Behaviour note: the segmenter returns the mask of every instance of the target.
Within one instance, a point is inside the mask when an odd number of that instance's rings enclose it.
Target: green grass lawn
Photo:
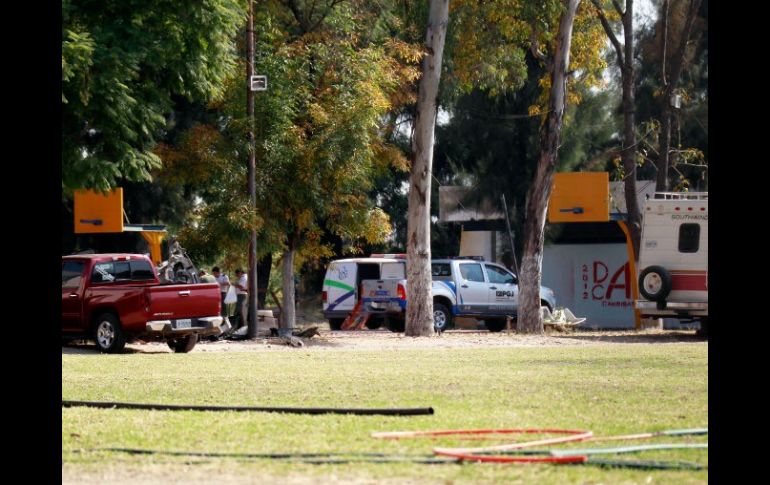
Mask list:
[[[707,483],[708,472],[607,469],[589,465],[429,464],[363,462],[319,465],[237,456],[214,457],[161,454],[139,455],[107,450],[111,448],[135,448],[177,452],[250,453],[377,453],[428,456],[434,446],[482,446],[507,442],[414,439],[397,441],[372,439],[369,434],[376,431],[537,427],[590,429],[596,436],[708,426],[708,344],[698,342],[669,344],[616,344],[579,346],[466,349],[353,350],[299,349],[291,351],[222,352],[178,354],[62,355],[62,399],[217,405],[316,407],[434,407],[435,415],[411,417],[313,415],[262,413],[122,410],[86,408],[62,408],[62,452],[64,482],[145,479],[152,481],[185,480],[204,482],[250,481],[262,483],[388,482],[393,483]],[[708,464],[707,450],[673,450],[605,457],[621,459],[682,460]],[[582,448],[687,441],[683,439],[661,438],[647,441],[576,444]],[[707,436],[690,437],[689,442],[706,442]]]

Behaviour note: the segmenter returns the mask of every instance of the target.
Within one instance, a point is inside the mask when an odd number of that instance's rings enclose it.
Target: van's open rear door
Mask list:
[[[356,298],[357,264],[354,262],[333,262],[330,266],[323,284],[324,289],[327,293],[327,297],[324,303],[323,311],[328,311],[348,309],[352,311]]]

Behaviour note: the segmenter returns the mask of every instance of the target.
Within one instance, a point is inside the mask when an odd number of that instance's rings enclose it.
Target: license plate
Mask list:
[[[179,329],[187,328],[191,328],[192,323],[192,319],[180,319],[176,320],[176,328]]]

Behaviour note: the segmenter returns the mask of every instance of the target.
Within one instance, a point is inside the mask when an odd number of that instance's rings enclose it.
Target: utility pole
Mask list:
[[[514,240],[510,222],[509,219],[509,214],[506,201],[504,193],[501,196],[505,217],[506,226],[508,234],[511,247],[511,252],[513,267],[517,278],[519,278],[519,269],[515,252]]]
[[[254,40],[253,17],[253,0],[248,0],[247,50],[247,75],[246,79],[247,99],[247,111],[249,130],[247,135],[248,143],[248,187],[250,207],[256,212],[255,160],[254,113],[254,93],[252,89],[252,78],[254,74]],[[248,316],[248,339],[255,339],[257,335],[257,304],[258,300],[257,269],[257,235],[256,228],[251,228],[250,235],[248,260],[249,264],[248,277],[248,299],[247,304],[249,309]]]

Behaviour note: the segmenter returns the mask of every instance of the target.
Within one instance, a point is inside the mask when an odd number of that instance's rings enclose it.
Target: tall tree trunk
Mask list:
[[[521,267],[518,324],[518,329],[523,333],[543,333],[543,325],[540,313],[540,292],[544,226],[556,163],[561,129],[566,102],[567,76],[573,24],[579,0],[565,0],[566,8],[560,19],[559,32],[551,72],[551,84],[547,116],[540,132],[540,155],[533,183],[528,191],[525,212],[523,257]]]
[[[427,52],[422,61],[422,77],[420,83],[413,145],[414,159],[411,170],[408,204],[407,247],[407,291],[408,299],[405,334],[409,336],[434,336],[433,323],[433,306],[431,289],[430,206],[432,165],[436,111],[436,104],[448,18],[449,0],[431,0],[428,24],[425,44]]]
[[[280,328],[293,328],[296,322],[295,307],[294,264],[298,235],[292,234],[289,238],[286,250],[283,257],[282,266],[282,290],[283,296],[282,298],[283,306],[281,310]]]
[[[637,197],[636,176],[636,158],[637,144],[635,134],[635,96],[634,87],[635,83],[634,60],[633,13],[633,0],[627,0],[625,12],[623,16],[624,44],[625,53],[620,67],[622,74],[622,101],[624,117],[624,132],[621,158],[625,173],[624,186],[624,192],[627,211],[628,227],[634,250],[635,260],[638,256],[641,234],[641,213]]]
[[[624,189],[629,231],[634,250],[635,260],[639,250],[641,227],[641,213],[637,199],[636,178],[636,151],[637,147],[635,135],[635,102],[634,81],[635,75],[634,68],[633,5],[633,0],[625,0],[625,11],[622,11],[619,4],[613,0],[613,7],[621,17],[623,26],[624,42],[623,47],[619,42],[603,10],[602,4],[597,0],[592,0],[598,16],[607,35],[616,53],[618,65],[620,71],[622,83],[623,135],[621,151],[621,159],[624,171]]]
[[[259,285],[258,292],[258,309],[264,309],[266,300],[267,291],[269,286],[269,282],[272,265],[272,253],[268,251],[259,261],[257,267],[257,272],[260,276],[258,281]]]
[[[672,113],[671,98],[678,87],[685,61],[686,48],[690,38],[694,21],[700,7],[701,0],[690,0],[684,27],[682,33],[679,37],[680,43],[671,61],[671,69],[670,78],[666,78],[667,63],[668,35],[666,30],[663,35],[661,58],[661,83],[663,87],[663,93],[660,101],[661,121],[660,147],[657,168],[656,191],[666,191],[670,188],[668,177],[671,141],[671,121]],[[664,2],[662,6],[663,26],[667,28],[669,11],[668,2]]]

